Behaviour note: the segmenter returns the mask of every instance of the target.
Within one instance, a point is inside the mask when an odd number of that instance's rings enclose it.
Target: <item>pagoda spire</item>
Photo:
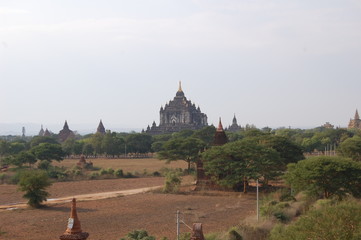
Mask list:
[[[179,87],[178,92],[184,92],[182,90],[181,81],[179,81]]]
[[[357,120],[359,120],[360,119],[359,114],[357,108],[356,110],[354,119]]]
[[[63,129],[69,129],[69,127],[66,119],[63,127]]]
[[[220,132],[224,131],[223,126],[221,121],[221,117],[219,118],[219,122],[218,126],[217,131]]]
[[[104,134],[106,133],[105,128],[102,122],[102,121],[101,119],[97,128],[97,133]]]
[[[64,234],[59,237],[60,240],[72,239],[83,240],[87,239],[89,235],[90,234],[86,232],[82,232],[80,221],[77,215],[76,204],[76,199],[74,198],[73,197],[72,202],[70,217],[68,220],[68,225],[66,230]]]

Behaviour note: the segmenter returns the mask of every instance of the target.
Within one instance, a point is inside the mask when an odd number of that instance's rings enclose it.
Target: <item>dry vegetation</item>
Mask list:
[[[184,169],[187,168],[187,163],[181,160],[179,161],[175,161],[168,163],[163,160],[159,160],[155,158],[135,159],[114,159],[98,158],[96,159],[87,159],[87,161],[91,161],[94,167],[105,168],[121,169],[125,172],[132,172],[130,173],[138,172],[142,173],[145,168],[147,172],[151,173],[155,171],[158,171],[163,168],[180,168]],[[67,168],[71,168],[71,167],[75,166],[79,159],[66,159],[60,162],[53,162],[53,166],[63,166]]]

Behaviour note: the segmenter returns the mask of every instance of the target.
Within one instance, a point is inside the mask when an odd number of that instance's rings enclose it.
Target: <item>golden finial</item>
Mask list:
[[[178,92],[182,92],[181,80],[180,82],[179,80],[179,88]]]

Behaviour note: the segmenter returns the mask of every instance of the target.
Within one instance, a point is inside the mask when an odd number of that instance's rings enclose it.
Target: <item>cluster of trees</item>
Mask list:
[[[286,168],[287,164],[296,162],[304,158],[303,156],[302,149],[287,138],[268,134],[263,134],[258,136],[251,136],[220,146],[213,147],[203,153],[202,157],[206,174],[212,177],[213,181],[217,182],[219,185],[239,190],[243,186],[243,192],[247,192],[248,181],[251,179],[259,179],[266,187],[269,180],[281,175]]]
[[[30,142],[26,142],[21,140],[14,142],[10,143],[2,140],[0,141],[1,149],[1,156],[2,164],[8,164],[14,165],[20,167],[27,163],[30,166],[34,164],[39,160],[42,161],[42,160],[51,162],[52,160],[61,161],[65,156],[64,152],[61,145],[53,139],[48,137],[34,137]],[[14,150],[14,146],[16,146],[16,150]]]

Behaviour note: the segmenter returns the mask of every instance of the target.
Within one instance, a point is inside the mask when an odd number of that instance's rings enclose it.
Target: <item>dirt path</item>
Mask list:
[[[78,202],[79,201],[88,201],[104,199],[125,196],[132,195],[142,193],[161,188],[163,186],[159,186],[149,187],[133,189],[117,191],[106,192],[102,192],[89,194],[85,194],[69,196],[58,198],[51,199],[47,199],[47,205],[54,204],[69,202],[74,198],[76,198]],[[15,209],[26,208],[28,207],[27,203],[22,203],[10,204],[0,205],[0,211],[3,210],[11,210]]]

